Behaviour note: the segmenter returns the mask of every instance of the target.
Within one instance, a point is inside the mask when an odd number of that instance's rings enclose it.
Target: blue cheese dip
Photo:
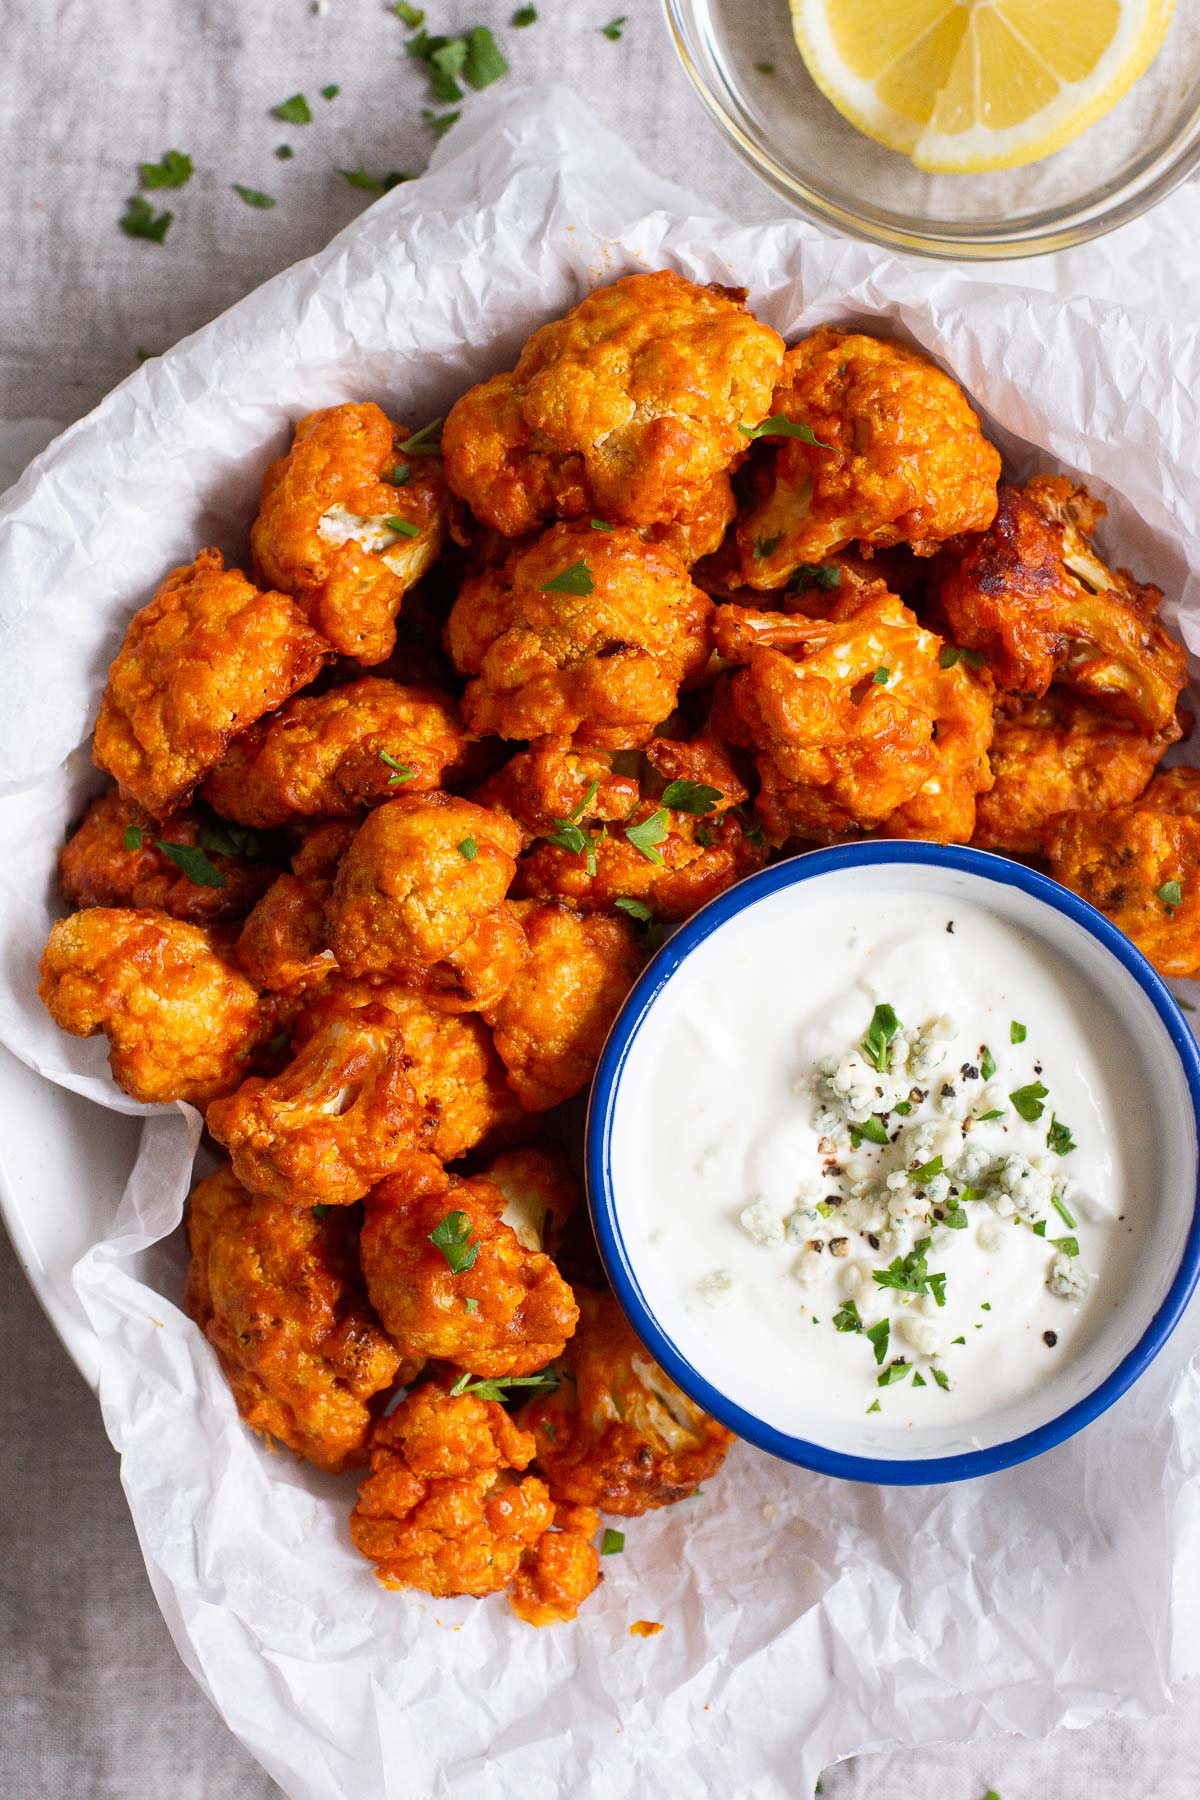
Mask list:
[[[682,963],[637,1036],[626,1071],[612,1158],[627,1247],[648,1303],[684,1355],[719,1391],[778,1429],[803,1434],[815,1418],[875,1415],[879,1429],[979,1422],[1062,1376],[1121,1298],[1155,1195],[1159,1162],[1147,1081],[1110,1000],[1068,960],[981,902],[889,888],[886,877],[853,893],[810,897],[793,888],[738,915]]]

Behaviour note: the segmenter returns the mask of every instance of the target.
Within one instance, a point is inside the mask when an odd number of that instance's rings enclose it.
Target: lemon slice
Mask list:
[[[912,157],[918,167],[934,172],[979,172],[1027,164],[1058,150],[1108,111],[1150,64],[1164,40],[1174,0],[791,0],[794,35],[812,78],[840,113],[874,140]]]

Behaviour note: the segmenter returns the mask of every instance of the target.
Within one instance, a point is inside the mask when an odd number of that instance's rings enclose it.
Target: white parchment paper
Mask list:
[[[348,1541],[353,1479],[319,1476],[244,1432],[209,1348],[181,1312],[180,1217],[200,1122],[190,1108],[135,1108],[108,1079],[103,1044],[59,1035],[35,1001],[36,960],[55,910],[52,866],[66,826],[95,782],[84,740],[124,625],[166,569],[209,541],[242,558],[261,473],[303,411],[347,398],[373,398],[410,421],[433,416],[469,383],[510,362],[530,328],[622,271],[664,265],[749,288],[755,310],[788,336],[846,318],[902,332],[943,361],[969,389],[1015,473],[1059,465],[1082,473],[1112,509],[1101,544],[1166,590],[1193,648],[1200,648],[1200,331],[1089,302],[995,286],[818,237],[796,220],[747,231],[649,176],[570,93],[549,92],[475,109],[421,182],[395,190],[330,245],[134,376],[37,459],[0,511],[0,1040],[41,1073],[112,1108],[148,1113],[139,1162],[110,1236],[79,1263],[75,1285],[100,1340],[102,1405],[155,1591],[182,1656],[235,1730],[289,1795],[309,1800],[409,1800],[412,1795],[673,1800],[683,1792],[806,1797],[827,1762],[865,1748],[1086,1723],[1105,1710],[1152,1713],[1200,1662],[1200,1376],[1195,1305],[1153,1370],[1113,1410],[1060,1450],[981,1484],[882,1491],[815,1478],[740,1446],[700,1497],[627,1526],[625,1554],[605,1560],[606,1583],[575,1625],[537,1632],[517,1622],[503,1602],[435,1602],[382,1590]],[[628,1635],[643,1617],[667,1626],[650,1640]]]

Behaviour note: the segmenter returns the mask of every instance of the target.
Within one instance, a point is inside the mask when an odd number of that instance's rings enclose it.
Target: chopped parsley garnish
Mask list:
[[[165,188],[182,188],[190,179],[193,172],[193,164],[190,155],[171,149],[166,151],[158,164],[145,162],[139,164],[139,176],[142,187],[151,190]]]
[[[464,1212],[456,1210],[448,1213],[429,1235],[429,1240],[442,1254],[451,1272],[456,1275],[471,1269],[475,1264],[479,1247],[478,1239],[472,1240],[472,1229]],[[466,1390],[456,1383],[459,1392]]]
[[[964,1204],[969,1202],[981,1200],[986,1197],[985,1189],[968,1185],[961,1187],[959,1195],[960,1202]]]
[[[272,116],[284,122],[296,124],[306,124],[311,123],[312,116],[310,108],[303,93],[298,93],[270,109]]]
[[[873,684],[884,685],[888,683],[890,676],[890,670],[882,666],[877,668],[872,678]]]
[[[228,885],[227,877],[215,867],[202,847],[153,839],[154,846],[181,870],[195,885],[212,888],[222,888]],[[122,842],[128,852],[142,849],[146,833],[144,828],[131,824],[126,827]]]
[[[927,1237],[918,1240],[908,1255],[895,1257],[886,1270],[872,1270],[872,1279],[881,1287],[922,1295],[932,1293],[938,1306],[944,1306],[946,1277],[942,1272],[929,1272],[927,1264],[927,1254],[931,1240]]]
[[[411,463],[398,463],[394,467],[390,476],[384,476],[384,481],[389,485],[400,487],[409,485],[411,474]]]
[[[125,829],[123,836],[123,846],[128,851],[141,850],[145,833],[141,827],[131,823]]]
[[[983,1045],[980,1064],[980,1073],[983,1080],[988,1081],[995,1075],[997,1066],[989,1047]]]
[[[821,591],[835,591],[841,584],[842,571],[840,566],[835,564],[801,564],[793,571],[788,584],[791,588],[799,590],[814,589]]]
[[[578,597],[586,597],[592,593],[595,585],[586,561],[579,560],[546,583],[542,585],[540,591],[566,594]]]
[[[1057,1155],[1065,1156],[1077,1148],[1069,1127],[1057,1120],[1057,1115],[1052,1113],[1051,1121],[1046,1140],[1049,1149]]]
[[[429,109],[422,109],[422,117],[424,121],[432,130],[437,138],[443,137],[461,117],[461,108],[447,113],[437,114]]]
[[[873,1347],[875,1360],[877,1365],[883,1365],[887,1355],[890,1333],[890,1321],[886,1317],[864,1333]]]
[[[862,1051],[878,1072],[887,1072],[889,1059],[889,1046],[902,1026],[893,1008],[885,1003],[876,1005],[865,1037],[861,1045]]]
[[[459,853],[466,861],[471,862],[475,860],[478,852],[478,845],[474,837],[467,837],[456,846]]]
[[[981,1310],[990,1312],[992,1309],[990,1302],[983,1302],[979,1304],[981,1305]]]
[[[590,528],[596,531],[608,533],[613,532],[615,528],[610,524],[602,520],[593,517],[590,521]]]
[[[949,1389],[950,1384],[949,1379],[944,1371],[935,1367],[931,1367],[930,1372],[934,1380],[941,1389]]]
[[[426,15],[424,9],[419,9],[408,3],[408,0],[396,0],[393,10],[400,21],[410,29],[418,29],[423,23]]]
[[[247,206],[257,209],[272,209],[277,203],[275,198],[262,191],[251,188],[242,184],[234,183],[231,188]]]
[[[1053,1193],[1051,1197],[1052,1204],[1062,1219],[1069,1231],[1076,1228],[1077,1221],[1059,1194]]]
[[[862,1321],[855,1301],[849,1300],[833,1315],[832,1323],[835,1330],[842,1333],[861,1333],[863,1329]]]
[[[607,1555],[620,1553],[624,1550],[625,1538],[623,1532],[610,1528],[606,1528],[603,1535],[600,1548],[600,1554]]]
[[[695,815],[704,815],[714,811],[722,797],[720,790],[708,784],[686,780],[676,780],[667,784],[661,796],[662,803],[671,809]]]
[[[950,1229],[963,1229],[967,1228],[969,1221],[966,1213],[962,1206],[957,1204],[948,1208],[939,1222]]]
[[[318,1204],[311,1207],[309,1210],[312,1217],[319,1220],[325,1218],[328,1214],[331,1207],[327,1204]]]
[[[773,537],[765,539],[761,538],[757,539],[754,546],[753,554],[755,558],[767,558],[774,554],[782,540],[782,532]]]
[[[811,446],[833,451],[836,447],[820,441],[807,424],[793,421],[783,414],[775,414],[753,428],[739,423],[737,430],[749,438],[756,439],[766,436],[781,436],[797,439]]]
[[[587,857],[587,872],[590,877],[596,874],[596,854],[590,835],[583,830],[578,821],[585,815],[597,792],[600,784],[598,779],[593,781],[581,800],[567,817],[553,819],[556,830],[546,835],[548,841],[576,856],[581,855]]]
[[[965,1346],[966,1341],[964,1336],[961,1335],[952,1340],[952,1344]]]
[[[479,92],[509,72],[509,64],[496,43],[493,33],[487,26],[480,25],[473,28],[467,35],[467,56],[462,71],[464,78],[472,88]]]
[[[379,751],[379,757],[393,772],[388,779],[389,786],[402,784],[413,778],[416,772],[412,767],[399,761],[386,751]]]
[[[1027,1035],[1027,1029],[1025,1025],[1015,1020],[1010,1023],[1010,1042],[1015,1045],[1025,1042]]]
[[[162,244],[175,215],[168,210],[157,214],[143,196],[138,195],[128,198],[125,214],[118,221],[121,230],[129,237]]]
[[[464,98],[464,93],[456,78],[464,69],[468,52],[467,39],[461,37],[452,39],[431,39],[425,58],[429,66],[431,87],[435,98],[444,102],[453,102]]]
[[[657,866],[663,866],[664,859],[657,846],[670,836],[669,822],[666,810],[660,808],[640,823],[624,826],[624,836],[648,860]]]
[[[615,907],[640,923],[649,924],[653,919],[653,911],[643,900],[629,896],[620,896],[615,899],[614,903]]]
[[[477,1311],[479,1302],[476,1298],[470,1297],[464,1300],[464,1310],[469,1314],[473,1313]]]
[[[1175,913],[1183,904],[1183,891],[1181,883],[1177,880],[1171,880],[1162,885],[1157,891],[1157,896],[1162,902],[1169,915],[1173,918]]]
[[[1005,1109],[992,1109],[987,1112],[979,1116],[979,1122],[987,1122],[1001,1118],[1005,1116]]]
[[[285,143],[278,145],[274,152],[276,159],[283,161],[291,160],[294,156],[294,151],[291,145]]]
[[[912,1103],[906,1100],[897,1102],[893,1110],[899,1115],[906,1116],[912,1113]]]
[[[332,101],[341,93],[340,85],[336,84],[328,84],[320,90],[322,97],[328,102]]]
[[[401,536],[412,539],[420,536],[421,529],[420,525],[397,516],[389,516],[384,521],[387,528]]]
[[[985,666],[986,658],[982,652],[948,644],[942,647],[938,660],[940,669],[951,669],[961,660],[974,669]]]
[[[379,177],[370,174],[361,163],[357,169],[338,168],[334,171],[352,187],[378,197],[390,191],[396,186],[414,178],[410,173],[399,171],[391,171]]]
[[[201,850],[226,856],[241,857],[257,862],[274,860],[273,853],[274,847],[270,835],[248,827],[236,825],[224,820],[201,824],[197,832],[196,841]]]
[[[913,1387],[923,1387],[927,1385],[926,1381],[919,1371],[915,1371],[913,1377]]]
[[[1048,1097],[1049,1089],[1040,1081],[1034,1081],[1010,1093],[1009,1097],[1018,1113],[1027,1122],[1036,1122],[1044,1115],[1044,1100]]]
[[[877,1397],[865,1411],[869,1414],[881,1411],[880,1401]]]
[[[904,1380],[912,1368],[912,1364],[906,1360],[898,1359],[882,1370],[877,1377],[877,1386],[886,1387]]]
[[[512,27],[519,29],[528,27],[537,22],[538,16],[537,9],[532,5],[525,5],[517,9],[513,14],[511,20]]]
[[[623,29],[627,22],[627,16],[622,15],[615,18],[600,29],[601,34],[611,41],[621,40]]]
[[[1047,1240],[1058,1250],[1068,1257],[1077,1257],[1081,1254],[1077,1238],[1072,1235]]]
[[[943,1157],[939,1154],[909,1173],[909,1181],[918,1184],[924,1184],[943,1172]]]
[[[1046,1233],[1046,1220],[1040,1219],[1032,1224],[1031,1229],[1034,1235],[1044,1238]]]
[[[443,419],[439,416],[413,434],[398,446],[404,456],[441,456],[440,442]]]
[[[857,1149],[864,1140],[884,1147],[890,1142],[885,1126],[879,1117],[873,1115],[864,1121],[852,1123],[848,1129],[852,1148]]]
[[[470,1393],[483,1400],[504,1401],[507,1388],[538,1388],[553,1392],[559,1385],[559,1376],[555,1370],[549,1369],[539,1374],[518,1377],[476,1378],[466,1371],[459,1376],[449,1391],[451,1398]]]

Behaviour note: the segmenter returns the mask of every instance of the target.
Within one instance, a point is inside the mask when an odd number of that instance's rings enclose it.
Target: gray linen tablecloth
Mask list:
[[[377,0],[0,0],[0,240],[5,250],[0,330],[0,489],[59,424],[74,420],[135,366],[138,350],[162,350],[294,259],[319,249],[366,201],[334,173],[336,166],[420,170],[429,154],[424,75],[404,56],[401,26]],[[258,1800],[278,1791],[226,1731],[179,1663],[149,1591],[96,1405],[37,1308],[6,1241],[0,1236],[0,1437],[8,1475],[0,1522],[0,1800]],[[733,156],[706,121],[671,53],[656,0],[539,0],[539,24],[502,35],[520,79],[566,79],[630,140],[648,164],[746,222],[776,216],[780,204]],[[828,1800],[980,1800],[990,1787],[1007,1800],[1192,1800],[1200,1743],[1200,1695],[1153,1724],[1108,1723],[1032,1745],[1010,1740],[859,1759],[826,1775]],[[154,197],[178,215],[163,249],[129,240],[116,227],[138,163],[171,147],[191,153],[198,173],[183,192]],[[427,0],[432,30],[506,25],[513,6],[489,0]],[[280,125],[268,108],[302,89],[317,111],[310,127]],[[275,209],[250,209],[230,191],[233,181],[276,195]],[[619,43],[598,33],[621,3],[629,20]],[[296,149],[287,163],[272,154],[285,141]],[[317,97],[327,83],[341,87],[331,103]]]

